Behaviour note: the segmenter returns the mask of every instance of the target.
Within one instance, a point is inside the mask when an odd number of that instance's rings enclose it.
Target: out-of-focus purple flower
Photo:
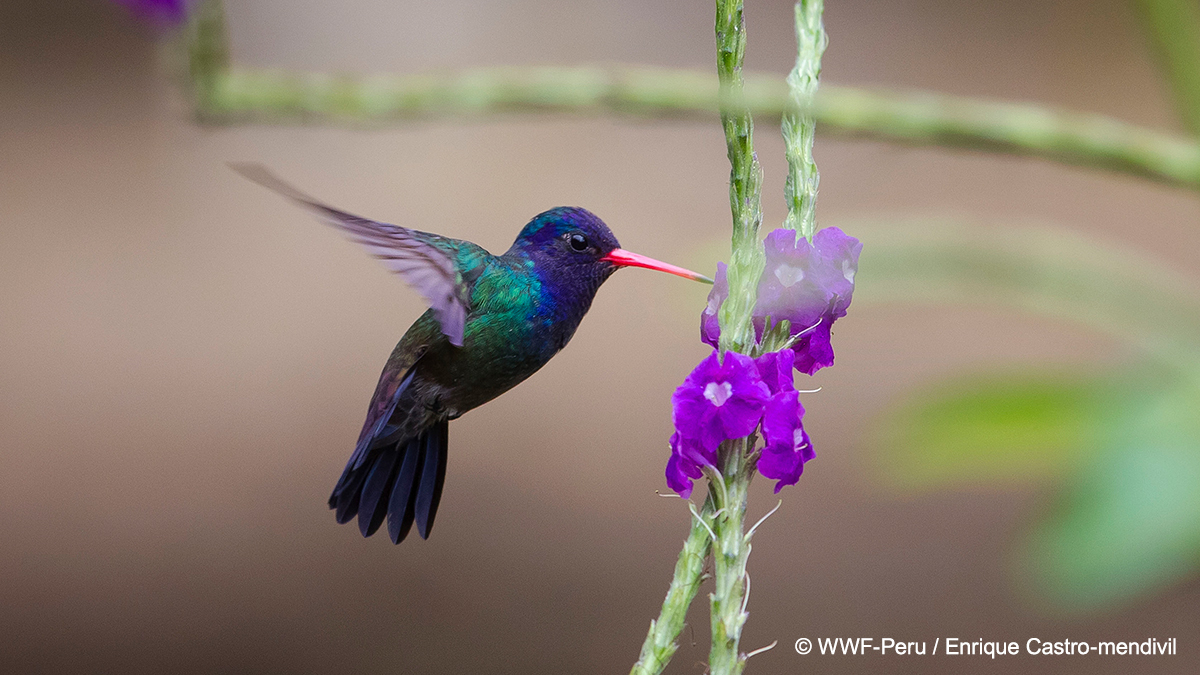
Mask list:
[[[161,26],[172,26],[182,23],[186,18],[188,10],[191,4],[191,0],[114,0],[119,4],[123,5],[140,18]]]
[[[764,477],[776,480],[775,493],[779,492],[782,487],[796,483],[802,473],[804,462],[815,457],[807,433],[803,430],[802,418],[805,411],[799,400],[799,394],[794,386],[792,375],[795,353],[790,350],[763,354],[756,361],[756,365],[764,382],[772,395],[766,405],[762,426],[765,445],[758,461],[757,468]]]
[[[758,287],[758,298],[754,313],[756,320],[789,321],[793,335],[802,334],[792,349],[796,353],[795,368],[811,375],[821,368],[834,364],[834,356],[830,341],[832,323],[845,315],[852,299],[861,243],[837,228],[827,228],[816,233],[812,244],[792,230],[778,229],[769,234],[764,242],[766,265]]]
[[[715,465],[718,447],[722,441],[747,436],[757,428],[770,395],[768,387],[760,378],[754,360],[736,352],[726,352],[723,363],[715,350],[699,364],[672,396],[675,433],[671,438],[671,454],[666,473],[669,486],[686,499],[692,488],[691,480],[702,476],[701,467]]]
[[[792,336],[800,335],[792,348],[796,355],[795,368],[810,375],[835,362],[831,342],[831,329],[834,322],[845,315],[852,299],[861,243],[837,228],[827,228],[816,233],[811,244],[792,230],[776,229],[764,241],[765,267],[757,288],[757,302],[752,316],[760,338],[769,317],[772,324],[784,320],[789,321]],[[719,263],[716,278],[701,318],[701,340],[717,348],[720,332],[717,316],[720,307],[729,294],[726,266]]]
[[[727,277],[727,267],[724,262],[719,262],[714,277],[714,284],[708,296],[707,305],[701,316],[701,324],[700,329],[702,341],[717,349],[720,335],[720,328],[718,320],[718,310],[728,296],[729,292]]]

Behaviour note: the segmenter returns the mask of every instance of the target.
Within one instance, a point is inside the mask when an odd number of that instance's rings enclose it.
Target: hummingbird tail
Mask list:
[[[364,537],[369,537],[379,529],[386,517],[390,539],[397,544],[404,540],[415,522],[423,540],[429,536],[443,489],[448,452],[448,420],[441,420],[409,439],[370,449],[367,459],[356,466],[354,462],[348,464],[329,501],[330,508],[335,509],[338,523],[346,523],[357,515],[360,530]]]

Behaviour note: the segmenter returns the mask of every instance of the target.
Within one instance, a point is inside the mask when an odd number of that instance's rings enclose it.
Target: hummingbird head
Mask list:
[[[557,207],[538,215],[525,226],[508,252],[526,257],[536,267],[565,281],[571,279],[571,285],[582,284],[591,288],[593,293],[618,267],[635,266],[658,270],[700,281],[712,283],[707,277],[688,270],[621,249],[617,240],[607,225],[598,217],[589,211],[576,207]]]

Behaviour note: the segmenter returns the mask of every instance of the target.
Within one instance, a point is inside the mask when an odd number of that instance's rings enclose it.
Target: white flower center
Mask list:
[[[785,264],[781,264],[776,268],[774,273],[777,278],[784,287],[790,287],[803,280],[805,275],[802,269]]]
[[[732,385],[728,382],[709,382],[704,389],[704,396],[717,407],[721,406],[732,396]]]
[[[797,428],[794,432],[794,449],[799,450],[806,446],[807,444],[804,440],[803,436],[804,432],[802,428]]]
[[[845,277],[847,281],[853,284],[855,279],[856,269],[851,265],[851,261],[847,259],[843,261],[842,265],[844,277]]]

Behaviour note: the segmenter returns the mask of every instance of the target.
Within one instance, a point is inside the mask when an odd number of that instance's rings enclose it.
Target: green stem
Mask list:
[[[422,75],[359,77],[229,68],[223,21],[216,20],[209,12],[219,12],[220,2],[211,0],[200,9],[188,34],[196,116],[211,124],[269,124],[321,123],[360,126],[402,123],[415,118],[441,118],[513,113],[625,114],[664,120],[708,120],[719,108],[719,87],[708,72],[635,66],[583,67],[491,67]],[[955,147],[1038,157],[1067,164],[1136,175],[1162,183],[1200,191],[1200,142],[1145,128],[1100,115],[1051,109],[1039,105],[998,102],[926,92],[896,93],[823,85],[809,110],[825,134],[919,145]],[[744,109],[762,118],[779,120],[794,104],[785,81],[772,74],[749,74],[744,76]]]
[[[1200,135],[1200,5],[1194,0],[1135,0],[1150,38],[1161,60],[1172,88],[1179,114],[1192,134]]]
[[[743,533],[749,486],[753,473],[753,464],[748,458],[754,446],[755,436],[725,443],[722,447],[722,466],[723,486],[720,477],[710,478],[710,491],[715,494],[718,516],[713,519],[714,543],[712,548],[713,560],[714,591],[710,596],[712,640],[709,661],[709,672],[713,675],[733,675],[742,672],[746,659],[739,649],[741,631],[748,617],[745,607],[748,591],[747,562],[751,546]]]
[[[718,108],[717,87],[705,73],[690,70],[627,66],[602,67],[492,67],[437,74],[359,78],[240,69],[222,74],[214,83],[211,98],[198,100],[200,121],[212,124],[277,124],[316,123],[364,126],[403,123],[416,119],[487,116],[502,113],[623,114],[658,120],[708,120]],[[812,113],[824,133],[839,137],[886,141],[917,146],[941,146],[1036,157],[1065,164],[1113,171],[1200,191],[1200,143],[1188,138],[1133,125],[1107,116],[1054,109],[1036,105],[974,99],[931,92],[889,92],[825,85],[814,99]],[[789,105],[786,83],[773,75],[752,74],[746,77],[746,106],[755,116],[779,120]]]
[[[195,109],[202,119],[207,119],[208,111],[219,108],[221,102],[217,94],[231,75],[229,48],[223,6],[220,0],[208,0],[197,5],[185,30],[189,72],[191,80],[191,92]]]
[[[733,220],[732,251],[727,273],[729,296],[721,306],[719,318],[721,329],[720,345],[723,350],[747,352],[753,347],[755,336],[751,317],[756,295],[756,287],[764,265],[762,246],[757,232],[762,219],[761,202],[762,170],[753,148],[753,121],[748,107],[742,68],[745,48],[745,30],[742,1],[738,0],[716,0],[716,33],[720,112],[731,167],[730,178],[730,201]]]
[[[687,610],[698,591],[703,576],[704,564],[711,546],[712,515],[716,509],[713,505],[712,489],[698,517],[693,516],[691,529],[678,558],[671,584],[657,620],[652,620],[638,660],[631,670],[631,675],[657,675],[662,672],[678,648],[677,639],[683,628]]]
[[[732,253],[727,271],[729,294],[719,311],[721,349],[752,354],[757,346],[752,314],[756,301],[757,287],[764,265],[764,254],[758,231],[762,216],[761,205],[762,170],[753,149],[753,123],[742,71],[746,40],[742,0],[716,0],[716,33],[720,112],[731,168],[730,198],[733,221]],[[723,443],[720,450],[721,472],[709,471],[710,494],[717,508],[712,523],[714,538],[712,548],[715,589],[710,596],[711,632],[709,671],[712,675],[735,675],[744,669],[745,657],[739,650],[741,632],[747,618],[745,604],[748,582],[746,567],[750,547],[743,533],[749,483],[754,471],[753,452],[755,435]]]
[[[787,79],[790,93],[797,110],[784,112],[782,123],[782,132],[785,142],[785,152],[789,167],[785,188],[788,213],[784,226],[797,231],[811,242],[816,229],[815,220],[815,204],[819,183],[819,174],[813,154],[816,121],[811,114],[800,114],[799,110],[811,109],[813,99],[817,91],[822,56],[827,44],[827,37],[822,22],[823,0],[803,0],[795,5],[795,26],[798,48],[796,65]]]

